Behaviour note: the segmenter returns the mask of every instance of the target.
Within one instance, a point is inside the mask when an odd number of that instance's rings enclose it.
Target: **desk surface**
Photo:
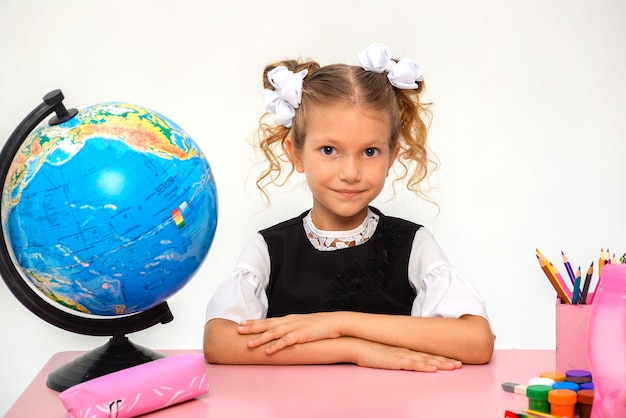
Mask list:
[[[528,379],[555,368],[555,352],[551,350],[496,350],[489,365],[474,366],[464,365],[460,370],[425,373],[370,369],[352,365],[303,366],[232,366],[207,364],[207,375],[210,386],[210,394],[144,416],[152,418],[177,417],[241,417],[248,416],[256,418],[305,417],[440,417],[503,417],[505,410],[518,411],[528,406],[526,397],[505,392],[501,388],[502,382],[526,383]],[[56,393],[45,385],[47,374],[83,353],[78,351],[55,353],[8,412],[5,418],[39,417],[64,418],[66,412]],[[197,352],[193,350],[161,350],[162,355],[170,355]]]

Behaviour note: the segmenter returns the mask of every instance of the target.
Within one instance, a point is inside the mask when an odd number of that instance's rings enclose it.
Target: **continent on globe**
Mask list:
[[[54,126],[43,125],[34,130],[22,144],[9,169],[2,195],[2,223],[8,248],[25,281],[49,300],[71,310],[96,315],[111,316],[131,314],[156,306],[182,288],[192,277],[208,253],[217,226],[217,194],[215,182],[207,159],[192,138],[172,121],[153,111],[127,103],[106,103],[83,108],[73,118]]]

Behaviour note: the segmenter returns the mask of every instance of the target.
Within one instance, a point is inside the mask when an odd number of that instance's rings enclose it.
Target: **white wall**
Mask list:
[[[221,278],[229,271],[242,245],[254,231],[308,208],[306,193],[294,183],[295,191],[274,193],[273,207],[266,211],[249,175],[253,157],[248,144],[263,108],[261,100],[261,73],[265,64],[279,58],[315,57],[323,64],[338,62],[356,63],[356,54],[372,41],[387,43],[396,57],[408,56],[422,64],[435,117],[429,144],[441,161],[441,169],[432,176],[433,196],[439,203],[441,212],[404,192],[391,202],[377,203],[385,212],[421,222],[433,231],[456,268],[471,278],[486,300],[497,336],[496,348],[554,348],[554,292],[539,269],[534,254],[536,246],[557,263],[563,249],[575,265],[587,266],[602,247],[626,252],[624,180],[626,85],[623,76],[626,65],[626,3],[619,0],[540,0],[348,1],[324,0],[316,1],[138,0],[80,1],[2,0],[0,8],[0,144],[50,89],[62,88],[68,107],[106,101],[124,100],[155,109],[182,125],[205,150],[217,179],[220,197],[220,220],[213,248],[197,276],[169,301],[176,320],[129,336],[134,342],[154,349],[200,348],[206,301]],[[5,412],[51,355],[60,350],[92,349],[107,339],[75,335],[49,325],[21,306],[2,282],[0,286],[0,331],[3,335],[0,347],[0,412]]]

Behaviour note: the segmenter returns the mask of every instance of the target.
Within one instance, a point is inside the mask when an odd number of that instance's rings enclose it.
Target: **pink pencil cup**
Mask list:
[[[564,372],[568,370],[577,369],[589,370],[589,362],[587,356],[587,344],[589,323],[592,305],[584,304],[563,304],[557,297],[556,308],[556,367],[557,371]]]

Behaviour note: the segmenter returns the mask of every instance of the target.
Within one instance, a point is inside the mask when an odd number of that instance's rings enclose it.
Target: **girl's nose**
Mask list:
[[[344,181],[351,182],[355,182],[360,180],[361,174],[361,165],[360,158],[356,157],[350,157],[344,159],[341,166],[339,174],[340,179]]]

